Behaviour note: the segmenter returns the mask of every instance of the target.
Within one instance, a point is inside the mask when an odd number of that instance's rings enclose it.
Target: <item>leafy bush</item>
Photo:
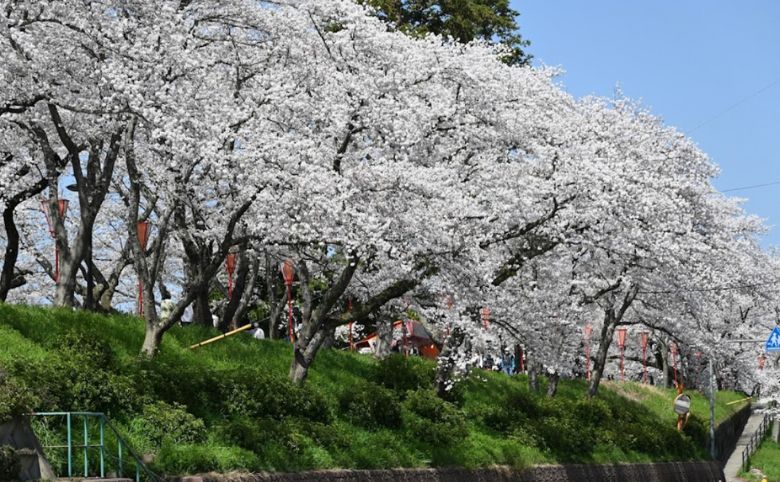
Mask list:
[[[236,370],[222,373],[218,387],[219,396],[223,401],[226,414],[230,416],[248,416],[258,418],[270,418],[281,419],[287,417],[297,417],[325,423],[330,422],[332,417],[332,411],[327,398],[315,389],[308,385],[301,387],[292,384],[287,379],[271,375],[261,370]]]
[[[226,472],[237,469],[254,470],[259,466],[258,457],[253,453],[244,449],[212,444],[205,445],[197,444],[176,444],[165,441],[152,467],[154,471],[164,474],[176,474],[174,475],[201,473],[211,471]]]
[[[533,447],[546,450],[547,446],[543,438],[536,431],[533,425],[529,424],[519,424],[514,427],[509,436],[509,439],[515,442],[519,445],[529,447]]]
[[[375,382],[385,387],[403,394],[407,391],[411,390],[426,389],[433,387],[435,375],[435,369],[433,365],[425,360],[418,357],[411,357],[407,358],[399,354],[393,354],[380,362],[377,368]]]
[[[574,416],[582,423],[591,427],[602,426],[612,419],[610,408],[608,403],[603,400],[594,398],[595,399],[585,399],[577,401],[574,405],[573,410]]]
[[[113,368],[115,359],[114,354],[109,344],[92,333],[88,333],[81,331],[70,330],[57,340],[54,348],[60,353],[67,352],[69,356],[89,365],[103,368],[103,370]]]
[[[401,424],[401,407],[397,397],[392,391],[372,383],[366,383],[342,393],[339,401],[340,409],[347,419],[359,425],[370,428],[380,426],[392,428],[398,428]]]
[[[40,405],[38,408],[52,410],[99,411],[109,414],[135,411],[140,405],[140,401],[131,378],[115,371],[110,350],[97,341],[89,337],[76,334],[64,337],[50,356],[42,359],[16,361],[9,366],[9,371],[19,378],[25,379]],[[78,347],[83,342],[82,350]]]
[[[0,423],[4,423],[14,417],[31,411],[38,401],[36,397],[23,381],[8,376],[4,373],[0,371]]]
[[[201,442],[205,439],[206,429],[204,422],[186,411],[183,405],[176,403],[172,405],[161,401],[144,406],[142,414],[131,422],[131,429],[134,434],[142,436],[151,443],[151,449],[159,449],[166,442],[177,444],[184,444]]]
[[[554,454],[558,460],[568,461],[575,460],[578,456],[582,457],[591,453],[595,445],[596,438],[594,431],[590,428],[584,427],[578,424],[576,420],[570,417],[562,416],[544,418],[539,426],[540,435],[543,437],[546,447]]]
[[[505,406],[515,413],[521,413],[531,419],[540,417],[542,414],[539,403],[540,397],[525,390],[519,389],[511,392],[507,398]]]
[[[405,411],[404,424],[408,432],[418,440],[435,445],[448,446],[463,440],[468,434],[465,417],[463,413],[450,403],[439,398],[433,390],[419,390],[414,392],[410,392],[404,404]]]
[[[18,480],[21,467],[19,459],[14,449],[9,446],[0,446],[0,481],[11,481]]]

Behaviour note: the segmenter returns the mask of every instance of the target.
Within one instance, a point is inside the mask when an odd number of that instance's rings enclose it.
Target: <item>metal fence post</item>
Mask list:
[[[100,474],[101,478],[105,478],[105,466],[104,468],[105,448],[104,425],[105,423],[103,414],[99,418],[100,451]]]
[[[118,474],[120,478],[123,476],[123,460],[122,447],[122,443],[121,439],[117,436],[118,450]]]
[[[84,477],[86,478],[89,476],[88,471],[88,455],[89,443],[88,420],[88,416],[84,415],[83,418],[84,440]]]
[[[68,473],[68,477],[72,477],[72,432],[71,415],[69,412],[66,416],[67,432],[67,457]]]

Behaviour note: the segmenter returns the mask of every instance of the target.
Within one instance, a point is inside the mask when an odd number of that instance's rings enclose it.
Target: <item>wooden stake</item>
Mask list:
[[[231,331],[190,346],[189,349],[195,349],[200,347],[206,345],[233,335],[247,330],[253,327],[253,324],[250,323]]]

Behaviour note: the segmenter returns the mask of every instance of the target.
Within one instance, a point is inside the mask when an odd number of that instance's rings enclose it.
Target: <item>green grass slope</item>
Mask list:
[[[528,391],[526,377],[478,371],[442,401],[432,391],[435,364],[422,359],[394,357],[380,363],[371,357],[332,350],[320,352],[305,388],[292,387],[286,379],[292,348],[283,342],[259,341],[242,334],[191,352],[187,346],[215,334],[209,329],[176,327],[165,337],[160,355],[152,362],[136,359],[143,336],[142,322],[134,318],[0,304],[0,368],[9,375],[0,385],[0,416],[25,402],[37,411],[99,411],[107,413],[139,453],[153,454],[152,469],[167,474],[238,470],[296,471],[321,468],[377,468],[457,465],[471,467],[505,464],[517,467],[562,462],[593,463],[705,459],[707,401],[693,392],[693,417],[683,433],[676,432],[672,403],[675,392],[637,384],[604,383],[597,398],[586,400],[584,380],[561,381],[559,394],[551,399]],[[34,425],[46,444],[61,443],[61,424],[39,421]],[[720,421],[741,407],[725,403],[742,398],[739,393],[719,392],[717,414]],[[56,467],[65,463],[62,454],[52,449],[48,454]]]

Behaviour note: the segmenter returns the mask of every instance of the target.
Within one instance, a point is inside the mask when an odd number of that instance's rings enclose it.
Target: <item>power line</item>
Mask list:
[[[719,118],[739,106],[764,92],[770,89],[776,85],[780,84],[780,77],[765,86],[764,87],[745,97],[695,126],[688,132],[691,133],[697,130],[703,126]]]
[[[637,293],[644,294],[669,294],[689,292],[705,292],[720,291],[735,290],[759,287],[764,286],[780,284],[780,280],[774,280],[760,283],[737,285],[717,286],[713,287],[691,288],[683,288],[667,290],[641,290]]]
[[[735,191],[752,189],[771,186],[780,185],[780,181],[774,181],[772,182],[745,186],[727,189],[722,190],[719,192],[730,192]]]

